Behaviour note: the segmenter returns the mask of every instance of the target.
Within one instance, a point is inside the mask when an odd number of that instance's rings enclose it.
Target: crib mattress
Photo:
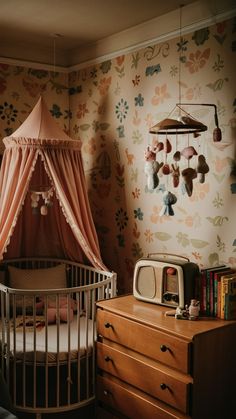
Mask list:
[[[94,345],[94,337],[95,329],[94,322],[83,316],[79,318],[76,315],[70,323],[60,323],[60,325],[52,324],[46,327],[41,319],[38,317],[36,323],[37,327],[30,327],[30,325],[24,328],[20,326],[18,318],[17,328],[10,327],[10,343],[9,348],[11,353],[14,358],[30,362],[44,363],[47,361],[51,363],[61,362],[76,359],[83,356],[91,351]],[[2,339],[2,332],[0,336]]]

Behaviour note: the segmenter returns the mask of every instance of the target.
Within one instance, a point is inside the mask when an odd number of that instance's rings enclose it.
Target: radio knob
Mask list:
[[[179,296],[177,294],[173,294],[172,296],[172,300],[177,303],[179,302]]]
[[[166,345],[162,344],[160,346],[160,350],[163,352],[165,352],[169,349]]]
[[[163,297],[166,301],[170,301],[171,299],[171,293],[170,295],[167,291],[167,293],[164,293]]]
[[[108,322],[104,324],[105,328],[112,328],[113,330],[113,327],[111,323]]]

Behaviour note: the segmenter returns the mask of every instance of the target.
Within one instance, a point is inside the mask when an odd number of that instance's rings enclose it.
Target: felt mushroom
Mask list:
[[[163,195],[163,206],[161,210],[159,215],[161,216],[165,215],[169,216],[173,216],[174,214],[174,212],[172,206],[174,204],[177,202],[177,198],[174,194],[169,191],[165,191]]]
[[[197,172],[195,169],[188,167],[190,168],[187,168],[182,171],[182,175],[184,180],[185,188],[188,195],[189,196],[193,195],[192,194],[193,188],[193,178],[194,180],[197,176]]]
[[[199,182],[202,183],[206,182],[205,181],[205,174],[209,172],[209,167],[207,163],[204,155],[199,155],[198,158],[197,173],[201,174],[200,175],[199,178]]]
[[[196,155],[198,154],[194,147],[192,146],[187,146],[189,147],[185,147],[181,152],[181,156],[182,155],[188,160],[189,160],[194,156],[192,155]]]

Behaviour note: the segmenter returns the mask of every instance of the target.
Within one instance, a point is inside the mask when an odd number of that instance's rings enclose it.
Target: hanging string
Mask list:
[[[179,22],[179,81],[178,79],[179,85],[179,102],[181,105],[181,68],[181,63],[182,55],[181,57],[182,49],[182,9],[183,5],[180,5]],[[181,109],[179,109],[179,117],[181,114]]]
[[[56,72],[56,39],[60,37],[62,37],[62,35],[58,33],[54,33],[51,35],[53,38],[53,78],[55,78]]]
[[[53,78],[55,78],[55,71],[56,55],[56,35],[54,35],[53,42]]]

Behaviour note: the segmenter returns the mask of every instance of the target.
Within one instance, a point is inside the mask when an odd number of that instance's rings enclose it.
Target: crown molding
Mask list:
[[[114,58],[121,55],[128,54],[149,46],[175,38],[179,36],[179,9],[174,11],[160,17],[155,18],[136,26],[111,36],[92,44],[68,52],[67,61],[70,65],[55,66],[37,62],[18,60],[8,58],[0,57],[0,62],[5,64],[55,71],[63,73],[68,73],[100,63]],[[217,12],[210,7],[208,2],[198,1],[186,6],[182,10],[182,22],[181,33],[184,34],[190,33],[203,28],[236,16],[236,9],[223,4],[217,5]],[[234,2],[229,1],[230,4]]]
[[[67,73],[71,72],[69,67],[59,66],[55,66],[43,63],[17,59],[13,59],[4,57],[0,57],[0,62],[1,64],[5,64],[13,66],[18,66],[23,67],[32,68],[40,70],[44,70],[54,72]]]
[[[95,58],[70,66],[70,71],[74,71],[94,65],[105,61],[110,60],[121,55],[125,55],[136,51],[146,47],[150,46],[173,39],[179,36],[179,28],[174,30],[166,32],[141,42],[135,43],[127,47],[102,55],[102,54]],[[236,16],[236,8],[231,10],[213,17],[206,18],[199,21],[193,23],[189,23],[182,27],[181,32],[183,34],[187,34],[222,21],[229,19]],[[110,38],[109,43],[112,44],[112,40]],[[94,48],[98,51],[98,46]],[[145,34],[147,33],[145,30]]]

